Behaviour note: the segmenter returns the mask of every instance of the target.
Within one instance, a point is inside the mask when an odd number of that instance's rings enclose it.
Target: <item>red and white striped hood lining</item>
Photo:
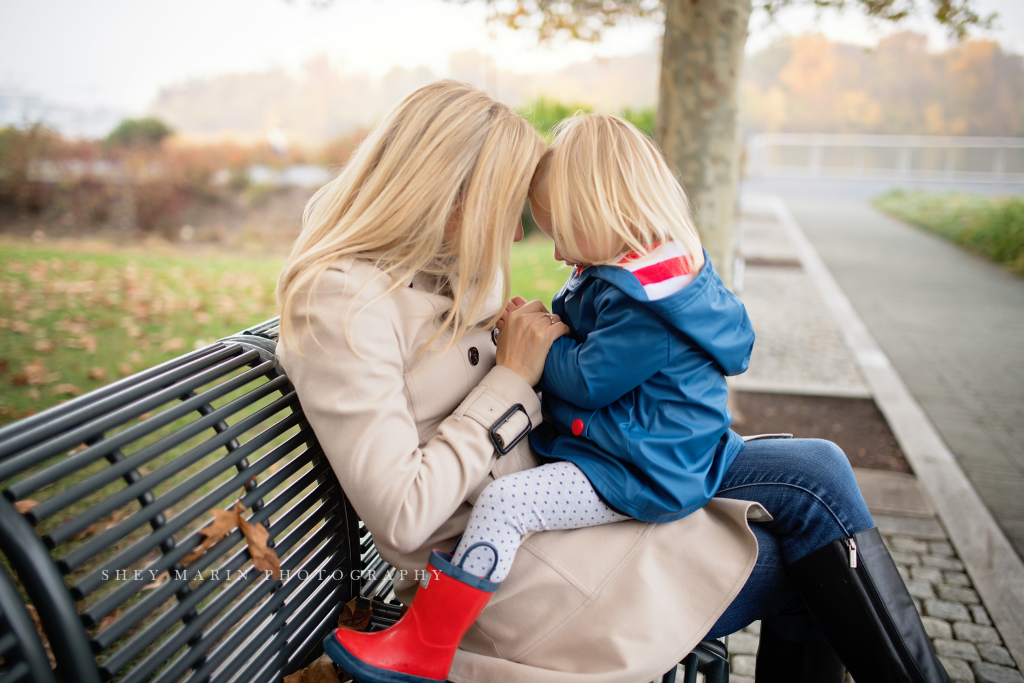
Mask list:
[[[672,240],[663,244],[653,244],[645,254],[631,252],[619,260],[615,265],[629,271],[639,280],[649,300],[654,301],[665,298],[680,291],[694,279],[691,257]]]

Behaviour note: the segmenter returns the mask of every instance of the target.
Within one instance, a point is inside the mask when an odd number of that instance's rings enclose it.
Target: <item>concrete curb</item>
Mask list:
[[[831,310],[867,384],[915,473],[934,503],[939,517],[1002,638],[1020,670],[1024,671],[1024,566],[917,401],[910,392],[874,338],[781,198],[774,196],[749,197],[743,204],[769,210],[783,226],[796,249],[805,270],[814,282],[827,308]]]
[[[838,386],[829,384],[788,383],[746,379],[741,376],[728,378],[730,390],[754,393],[769,393],[788,394],[845,398],[872,398],[870,391],[866,388]]]

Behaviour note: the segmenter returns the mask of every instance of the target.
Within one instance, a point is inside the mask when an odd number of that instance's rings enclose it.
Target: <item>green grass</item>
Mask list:
[[[88,391],[274,316],[273,286],[281,266],[281,259],[238,259],[214,253],[198,256],[172,252],[157,254],[134,248],[47,246],[0,241],[0,425],[41,410],[80,391]],[[173,521],[215,488],[228,484],[224,498],[208,503],[214,508],[225,508],[243,492],[228,482],[237,475],[234,466],[212,475],[208,469],[220,464],[225,452],[220,447],[187,466],[176,458],[214,436],[208,429],[137,466],[137,473],[152,479],[149,489],[158,501],[184,495],[163,511]],[[96,486],[37,524],[39,534],[51,532],[127,486],[119,477],[105,484],[98,481],[109,464],[102,458],[31,492],[29,501],[44,503],[92,480]],[[549,302],[569,271],[553,260],[551,241],[539,234],[513,247],[513,293]],[[176,398],[106,433],[107,438],[128,429],[145,432],[120,449],[129,458],[200,417],[195,411],[158,427],[160,414],[179,405]],[[122,602],[113,616],[145,608],[146,615],[113,646],[118,649],[176,603],[171,595],[158,595],[145,589]],[[150,534],[149,524],[124,529],[121,537],[65,577],[72,586]],[[62,543],[53,552],[62,558],[114,525],[123,525],[139,507],[134,499]],[[294,426],[251,454],[248,459],[257,468],[270,462],[271,451],[298,431]],[[111,579],[79,602],[79,611],[91,608],[121,585]],[[14,476],[12,482],[34,475],[83,449],[84,444]],[[230,426],[276,399],[276,392],[226,418]],[[211,518],[203,512],[174,535],[179,545]],[[261,378],[209,402],[217,409],[254,388]],[[146,571],[160,558],[156,549],[122,569]],[[262,483],[299,454],[302,448],[269,465],[258,479]],[[309,472],[313,466],[307,462],[275,490],[275,496]],[[238,438],[244,444],[284,415],[277,414]],[[222,586],[204,598],[196,608],[209,610],[229,586]],[[278,542],[304,522],[305,514],[275,535]],[[172,636],[166,633],[139,656],[146,656]],[[199,394],[214,390],[224,377],[196,390]],[[216,569],[234,552],[237,544],[210,566]],[[299,501],[311,492],[315,482],[294,497]],[[102,623],[88,629],[93,637],[104,628]],[[198,590],[204,582],[193,579],[191,589]],[[292,557],[301,541],[284,557]]]
[[[0,242],[0,414],[2,424],[169,359],[274,315],[273,283],[280,268],[280,260],[244,260],[220,257],[197,258],[182,254],[158,254],[123,250],[87,253],[54,247]]]
[[[961,193],[930,193],[922,191],[893,190],[875,199],[875,206],[895,217],[951,240],[969,250],[982,255],[1020,275],[1024,275],[1024,197],[994,197]]]
[[[553,259],[553,244],[551,240],[538,231],[521,242],[516,244],[513,249],[511,266],[512,294],[521,296],[528,300],[539,299],[549,307],[553,296],[561,287],[571,271],[559,261]]]
[[[216,254],[196,256],[172,252],[161,254],[148,253],[137,248],[100,250],[0,242],[0,425],[39,411],[56,403],[157,364],[275,316],[274,286],[283,261],[279,259],[234,258]],[[513,249],[513,293],[549,302],[569,272],[553,260],[550,239],[536,234]]]

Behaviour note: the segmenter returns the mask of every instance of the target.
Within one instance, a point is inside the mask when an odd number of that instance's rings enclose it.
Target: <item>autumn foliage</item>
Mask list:
[[[1024,136],[1024,57],[1003,51],[997,42],[986,40],[966,40],[943,52],[928,52],[926,36],[905,31],[882,39],[874,50],[831,41],[820,35],[809,34],[779,40],[748,58],[743,89],[743,125],[751,132],[857,133],[938,135]]]

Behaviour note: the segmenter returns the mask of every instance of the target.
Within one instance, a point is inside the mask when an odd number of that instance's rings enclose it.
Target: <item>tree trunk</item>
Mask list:
[[[656,119],[656,139],[689,196],[702,242],[726,285],[731,287],[735,258],[735,209],[739,173],[738,150],[738,110],[741,70],[752,0],[667,0],[658,111]]]

